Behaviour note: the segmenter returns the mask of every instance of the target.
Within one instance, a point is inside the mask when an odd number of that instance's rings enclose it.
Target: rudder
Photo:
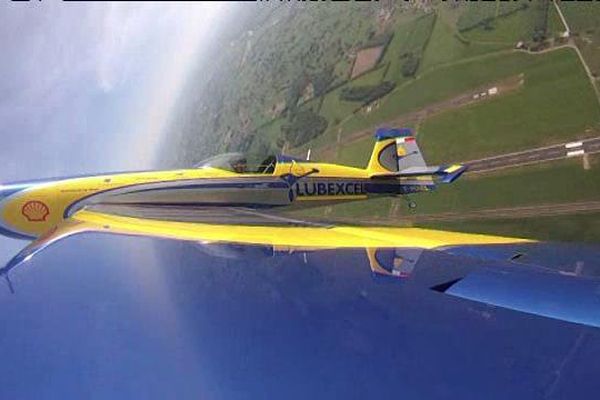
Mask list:
[[[412,167],[426,167],[425,161],[410,128],[405,128],[395,129],[381,128],[376,131],[375,136],[376,142],[367,168],[370,174],[396,173],[405,169]]]

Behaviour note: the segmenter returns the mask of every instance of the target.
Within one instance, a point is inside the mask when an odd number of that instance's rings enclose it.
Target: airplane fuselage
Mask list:
[[[8,236],[30,239],[38,237],[86,206],[97,204],[123,204],[167,207],[172,206],[196,207],[200,206],[217,207],[221,206],[259,208],[286,207],[310,207],[341,202],[361,200],[376,196],[394,196],[429,190],[433,187],[432,181],[414,178],[405,179],[370,178],[367,170],[332,164],[282,160],[278,161],[273,173],[238,173],[222,169],[213,168],[125,173],[55,179],[46,181],[28,182],[0,186],[0,233]]]

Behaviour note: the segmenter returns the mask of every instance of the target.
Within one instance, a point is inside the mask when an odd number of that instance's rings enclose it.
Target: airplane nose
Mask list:
[[[11,238],[22,239],[31,239],[31,238],[18,232],[13,231],[9,226],[6,221],[4,217],[4,209],[6,201],[10,196],[28,188],[34,184],[26,183],[17,183],[15,184],[0,184],[0,235],[6,236]]]
[[[1,202],[6,198],[14,194],[30,187],[33,184],[23,183],[18,183],[16,184],[0,184],[0,202]]]

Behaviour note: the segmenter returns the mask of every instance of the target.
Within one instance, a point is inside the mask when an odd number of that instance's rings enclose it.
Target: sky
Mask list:
[[[2,143],[0,151],[3,166],[0,171],[0,182],[103,170],[150,168],[163,126],[191,66],[198,61],[207,38],[226,5],[207,3],[77,3],[44,1],[24,3],[4,1],[0,6],[0,132]]]
[[[73,3],[46,0],[39,2],[1,2],[0,10],[0,184],[15,181],[77,174],[158,168],[155,161],[160,151],[159,144],[170,114],[191,70],[200,62],[226,11],[227,4],[216,2],[185,2],[127,3],[105,2]],[[5,258],[2,249],[21,245],[14,242],[0,242],[0,264]]]

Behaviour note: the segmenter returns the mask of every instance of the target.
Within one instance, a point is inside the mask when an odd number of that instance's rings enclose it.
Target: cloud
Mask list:
[[[55,2],[17,3],[5,2],[0,5],[0,49],[3,57],[0,66],[0,157],[5,165],[0,171],[0,181],[81,173],[105,170],[149,167],[158,136],[190,67],[196,60],[206,33],[212,28],[210,22],[223,4],[193,3],[61,3]]]

